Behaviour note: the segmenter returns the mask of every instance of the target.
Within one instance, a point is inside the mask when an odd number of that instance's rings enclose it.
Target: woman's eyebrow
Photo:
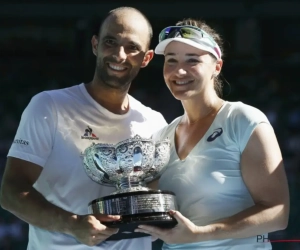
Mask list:
[[[186,56],[201,56],[199,54],[191,53],[187,53]]]

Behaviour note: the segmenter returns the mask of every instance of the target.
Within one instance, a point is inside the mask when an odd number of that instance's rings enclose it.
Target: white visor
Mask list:
[[[184,43],[204,51],[206,51],[210,53],[216,57],[217,59],[221,59],[222,53],[221,55],[221,51],[219,47],[216,43],[214,45],[212,42],[209,38],[204,37],[200,40],[196,42],[196,41],[186,38],[178,37],[174,37],[176,38],[169,38],[164,40],[157,45],[155,49],[155,53],[164,55],[165,49],[167,45],[171,42],[176,41]]]

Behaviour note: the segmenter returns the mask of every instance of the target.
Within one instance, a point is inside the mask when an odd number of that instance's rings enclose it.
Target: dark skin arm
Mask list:
[[[117,229],[108,228],[99,221],[107,221],[118,220],[120,216],[102,215],[77,215],[62,209],[47,201],[33,186],[40,175],[43,169],[42,167],[33,163],[12,157],[8,157],[6,166],[2,182],[1,189],[0,200],[2,208],[9,211],[22,220],[30,224],[46,230],[64,233],[71,235],[77,239],[78,241],[90,246],[96,245],[98,244],[113,234],[117,232]]]

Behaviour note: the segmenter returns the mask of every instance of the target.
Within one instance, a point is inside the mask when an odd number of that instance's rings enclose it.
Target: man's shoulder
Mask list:
[[[67,101],[68,99],[78,95],[80,91],[79,85],[75,85],[73,86],[57,89],[45,90],[36,94],[32,97],[32,101],[34,101],[46,104],[46,103],[53,102],[57,103]]]
[[[140,101],[129,95],[130,101],[130,105],[132,110],[135,110],[141,113],[145,116],[162,116],[162,114],[158,111],[155,110],[149,106],[147,106],[144,104],[140,102]]]
[[[172,138],[176,128],[178,124],[182,118],[182,116],[178,116],[180,117],[175,118],[171,123],[157,131],[157,132],[153,134],[152,138],[156,141],[162,140],[168,138],[168,139]]]
[[[40,93],[44,93],[52,97],[64,96],[68,95],[72,95],[78,93],[80,90],[80,85],[73,85],[71,86],[57,89],[47,90],[46,90]]]

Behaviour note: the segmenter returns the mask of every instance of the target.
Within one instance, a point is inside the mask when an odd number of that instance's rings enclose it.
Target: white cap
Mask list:
[[[209,38],[205,37],[204,37],[200,40],[196,42],[196,41],[186,38],[178,37],[174,37],[176,38],[169,38],[164,40],[157,45],[155,49],[155,53],[158,54],[164,54],[166,46],[171,42],[176,41],[184,43],[199,49],[209,52],[214,55],[217,59],[221,59],[222,53],[221,55],[221,51],[217,43],[213,43]]]

